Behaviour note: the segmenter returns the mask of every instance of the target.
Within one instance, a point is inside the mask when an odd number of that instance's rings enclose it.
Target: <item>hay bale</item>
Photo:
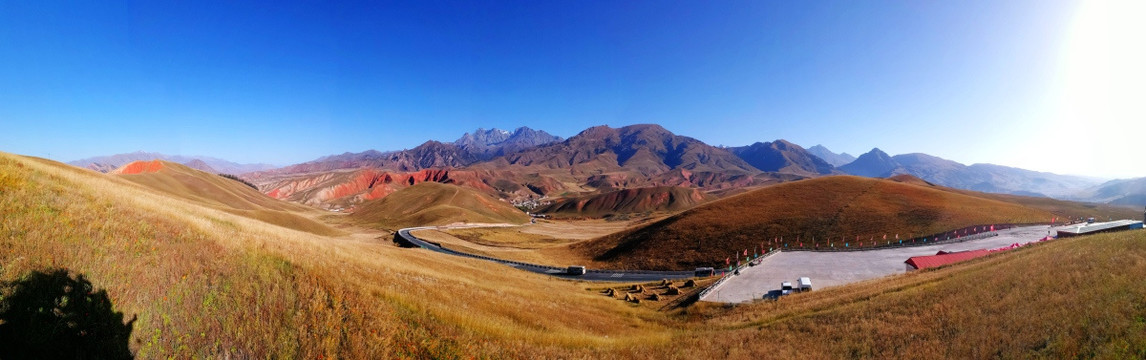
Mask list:
[[[690,288],[697,286],[695,280],[691,280],[691,279],[687,281],[686,281],[683,287]]]
[[[634,295],[630,293],[626,293],[624,299],[624,300],[628,302],[632,302],[637,299]]]
[[[631,290],[633,292],[644,292],[644,286],[639,284],[635,284],[637,285],[632,285]]]
[[[680,289],[674,286],[669,285],[667,292],[666,290],[666,295],[680,295],[681,293]]]
[[[662,279],[660,286],[664,287],[671,286],[672,284],[672,282],[667,279]]]
[[[607,290],[606,288],[605,294],[610,297],[616,297],[616,290],[612,288],[608,288]]]
[[[660,295],[655,293],[651,295],[648,299],[654,301],[661,301],[662,299]]]

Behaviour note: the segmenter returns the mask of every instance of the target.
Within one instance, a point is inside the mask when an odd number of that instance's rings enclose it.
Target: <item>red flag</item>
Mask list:
[[[883,236],[883,240],[887,240],[887,236],[885,233]]]
[[[748,252],[746,248],[743,252],[743,255],[746,256],[748,255]]]
[[[726,265],[730,265],[730,257],[726,257]]]

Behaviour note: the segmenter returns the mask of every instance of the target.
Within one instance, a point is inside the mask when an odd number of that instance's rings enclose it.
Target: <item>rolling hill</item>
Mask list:
[[[610,215],[655,212],[672,212],[685,210],[715,198],[697,189],[677,187],[647,187],[620,190],[599,194],[567,198],[554,199],[552,204],[535,210],[534,212],[559,216],[582,217],[600,217]]]
[[[110,172],[109,174],[163,193],[231,213],[293,229],[325,235],[335,235],[341,232],[321,223],[299,214],[317,211],[312,208],[271,198],[241,182],[210,173],[197,170],[181,164],[159,160],[132,162]]]
[[[934,233],[978,224],[1049,222],[1055,215],[1050,211],[995,199],[975,196],[945,188],[923,185],[919,181],[901,177],[896,180],[862,178],[851,176],[832,176],[785,183],[711,202],[657,222],[639,228],[574,245],[573,249],[600,261],[631,268],[679,269],[720,264],[735,251],[754,248],[764,241],[782,237],[789,242],[800,239],[810,247],[816,241],[826,245],[828,238],[839,242],[900,234],[904,237]]]
[[[528,216],[508,203],[471,189],[458,186],[433,182],[424,182],[403,189],[381,199],[362,204],[355,209],[351,218],[360,223],[391,229],[416,226],[441,225],[461,222],[474,223],[510,223],[519,224],[529,222]]]

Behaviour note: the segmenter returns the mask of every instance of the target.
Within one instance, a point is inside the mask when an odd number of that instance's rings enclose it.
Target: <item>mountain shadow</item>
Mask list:
[[[72,276],[67,269],[52,269],[45,271],[34,271],[16,281],[0,283],[0,359],[129,359],[133,357],[128,345],[135,318],[125,323],[123,313],[115,311],[105,290],[98,290],[81,274]]]

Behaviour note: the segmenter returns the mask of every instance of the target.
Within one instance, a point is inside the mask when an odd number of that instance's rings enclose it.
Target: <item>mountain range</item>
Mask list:
[[[727,148],[732,152],[756,168],[762,171],[784,173],[806,176],[826,175],[835,173],[834,166],[817,156],[797,145],[781,139],[771,142],[758,142],[748,146]]]
[[[163,154],[139,151],[137,152],[88,158],[67,162],[71,165],[86,168],[100,172],[106,173],[127,164],[137,161],[162,160],[183,164],[197,169],[214,173],[240,174],[273,169],[277,167],[269,164],[242,164],[212,157],[200,156],[167,155]]]
[[[1098,184],[1097,180],[1079,176],[1061,175],[990,164],[978,164],[966,165],[953,161],[925,154],[917,153],[891,156],[875,147],[869,152],[860,156],[853,162],[840,167],[841,171],[849,174],[870,177],[888,177],[900,174],[909,174],[942,186],[993,193],[1002,193],[1031,196],[1042,196],[1068,199],[1097,200],[1080,198],[1080,192]]]
[[[451,142],[428,141],[412,149],[389,151],[370,150],[329,156],[280,168],[262,164],[239,164],[207,157],[172,156],[140,152],[79,160],[70,163],[104,172],[134,160],[164,159],[209,172],[238,173],[272,196],[315,205],[322,204],[343,206],[380,197],[424,180],[466,186],[511,200],[558,196],[583,197],[620,190],[653,187],[680,187],[722,191],[827,175],[847,174],[878,178],[907,174],[941,186],[978,191],[1132,205],[1146,205],[1146,179],[1115,180],[1104,184],[1099,180],[1080,176],[1060,175],[989,164],[965,164],[921,153],[890,155],[877,148],[855,158],[846,153],[837,154],[820,144],[807,149],[783,139],[737,147],[715,147],[690,137],[677,135],[656,124],[640,124],[615,128],[595,125],[567,139],[523,126],[512,131],[480,128]]]
[[[839,167],[855,161],[857,158],[847,153],[843,153],[837,154],[822,145],[818,144],[807,149],[808,152],[822,159],[835,167]]]

